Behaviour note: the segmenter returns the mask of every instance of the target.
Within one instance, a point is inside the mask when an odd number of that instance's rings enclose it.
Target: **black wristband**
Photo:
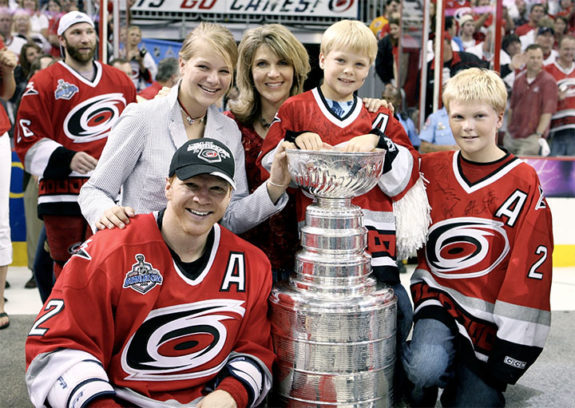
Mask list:
[[[372,129],[369,133],[369,134],[373,134],[379,137],[378,143],[376,147],[378,148],[387,150],[388,146],[386,141],[385,140],[386,138],[384,134],[381,130],[377,129]]]
[[[288,142],[293,143],[295,144],[297,149],[300,149],[299,145],[298,147],[295,141],[298,136],[302,134],[307,132],[308,131],[303,131],[297,132],[288,130],[285,135],[284,140]]]
[[[68,149],[62,146],[60,146],[52,152],[47,165],[43,174],[44,178],[55,179],[63,179],[67,178],[72,171],[70,167],[72,159],[77,152]]]

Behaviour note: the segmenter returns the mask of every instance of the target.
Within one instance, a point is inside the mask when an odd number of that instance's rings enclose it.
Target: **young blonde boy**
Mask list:
[[[422,181],[418,183],[419,173],[415,152],[402,126],[388,109],[381,108],[373,114],[364,107],[361,99],[354,94],[364,83],[377,52],[377,42],[371,31],[360,21],[343,20],[328,27],[322,38],[319,60],[325,78],[321,86],[296,96],[291,97],[281,106],[265,139],[258,162],[266,169],[270,169],[274,150],[284,140],[293,142],[297,148],[311,150],[334,147],[349,152],[370,151],[379,146],[387,150],[383,174],[378,185],[369,192],[354,199],[352,203],[364,209],[364,224],[368,230],[368,250],[372,257],[372,267],[375,277],[380,281],[392,285],[399,299],[399,318],[398,341],[404,341],[411,326],[412,309],[407,293],[400,283],[396,260],[398,252],[396,238],[396,219],[393,210],[407,201],[426,203]],[[298,190],[296,206],[300,223],[304,220],[306,207],[313,201]],[[409,237],[403,246],[408,252],[424,242],[424,231],[419,238]],[[416,205],[409,204],[409,211],[399,211],[416,219]],[[425,218],[425,204],[422,204],[419,213],[420,220]]]
[[[415,312],[415,323],[411,342],[405,345],[402,357],[403,365],[411,385],[409,398],[414,406],[435,406],[438,387],[444,389],[441,399],[443,406],[504,406],[503,392],[508,384],[514,384],[540,354],[549,331],[550,319],[550,294],[553,244],[551,214],[534,169],[516,157],[499,148],[496,143],[497,132],[501,125],[507,97],[505,86],[498,74],[492,71],[472,68],[459,73],[448,81],[443,96],[453,134],[460,150],[431,153],[422,156],[421,170],[426,180],[432,220],[425,247],[419,251],[418,266],[410,280]]]

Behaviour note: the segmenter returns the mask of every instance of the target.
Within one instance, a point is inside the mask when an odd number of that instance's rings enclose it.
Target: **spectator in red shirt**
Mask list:
[[[148,87],[142,90],[138,95],[140,97],[146,99],[153,99],[160,91],[164,87],[170,88],[176,84],[180,77],[178,61],[176,58],[164,58],[159,63],[155,81]]]
[[[508,131],[504,138],[504,146],[511,153],[518,155],[539,155],[541,148],[548,148],[545,138],[548,132],[551,119],[557,108],[558,88],[554,77],[543,69],[543,52],[541,46],[537,44],[530,44],[526,50],[526,70],[516,77],[511,95],[510,106],[508,110]]]
[[[529,20],[527,23],[520,26],[516,28],[515,32],[518,36],[522,36],[537,28],[540,19],[545,16],[546,12],[545,13],[545,8],[543,4],[533,4],[530,10],[529,16]]]
[[[51,48],[50,55],[51,55],[57,58],[61,56],[57,30],[60,18],[63,14],[61,4],[59,0],[49,0],[47,4],[47,8],[44,13],[48,18],[47,40],[51,44]]]

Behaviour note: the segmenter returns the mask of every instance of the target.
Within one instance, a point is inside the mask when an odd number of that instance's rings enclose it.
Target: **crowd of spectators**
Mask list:
[[[507,86],[510,103],[515,100],[512,95],[520,83],[526,82],[526,90],[539,101],[538,105],[530,104],[529,109],[533,119],[533,125],[519,133],[513,130],[524,125],[512,122],[521,120],[521,116],[506,114],[505,125],[500,133],[500,145],[504,140],[523,139],[533,135],[534,143],[526,154],[543,155],[575,155],[575,117],[569,107],[575,103],[575,88],[571,84],[575,75],[571,45],[575,37],[575,9],[573,0],[504,0],[501,24],[501,44],[499,58],[499,71]],[[471,67],[494,68],[495,36],[495,1],[485,0],[449,0],[444,3],[445,24],[443,54],[442,85],[459,71]],[[383,15],[385,22],[381,24],[382,18],[375,19],[371,26],[379,40],[379,50],[376,62],[376,72],[385,85],[390,83],[402,89],[407,110],[417,124],[419,93],[419,75],[412,75],[414,67],[410,60],[399,56],[399,42],[410,40],[407,36],[400,36],[401,12],[395,5],[396,0],[388,0],[388,9]],[[427,135],[436,133],[434,126],[444,126],[445,120],[436,120],[440,112],[433,112],[434,66],[433,55],[435,12],[435,5],[432,1],[430,39],[427,48],[428,73],[425,110],[421,114],[425,119],[425,125],[419,131]],[[542,59],[531,64],[535,66],[528,73],[530,55],[542,52]],[[413,53],[410,44],[401,47],[404,55]],[[422,138],[424,150],[431,152],[429,142]],[[518,107],[522,113],[527,107],[520,101]],[[540,51],[527,51],[534,43]],[[507,143],[506,148],[518,153]],[[552,85],[543,89],[541,83]],[[561,47],[565,50],[560,58]],[[398,72],[406,73],[399,78]]]

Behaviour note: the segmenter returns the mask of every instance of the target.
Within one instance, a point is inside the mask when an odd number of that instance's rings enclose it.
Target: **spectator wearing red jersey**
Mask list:
[[[543,4],[533,4],[530,10],[528,22],[516,28],[515,32],[518,36],[522,36],[537,28],[540,19],[545,16],[546,12],[545,13],[545,8]]]
[[[562,38],[560,43],[558,56],[555,62],[545,67],[545,70],[551,74],[555,79],[559,88],[558,97],[558,104],[556,113],[551,117],[551,128],[550,132],[551,144],[550,156],[575,156],[575,66],[574,62],[575,54],[575,37],[567,35]]]
[[[555,40],[555,33],[552,27],[543,26],[538,28],[536,37],[535,38],[535,43],[540,45],[543,51],[544,65],[548,65],[554,62],[558,54],[556,50],[553,47]]]
[[[51,46],[50,55],[57,58],[61,56],[60,52],[60,48],[58,39],[57,30],[60,18],[63,14],[61,5],[60,0],[49,0],[47,4],[47,9],[43,12],[48,18],[47,39]]]

